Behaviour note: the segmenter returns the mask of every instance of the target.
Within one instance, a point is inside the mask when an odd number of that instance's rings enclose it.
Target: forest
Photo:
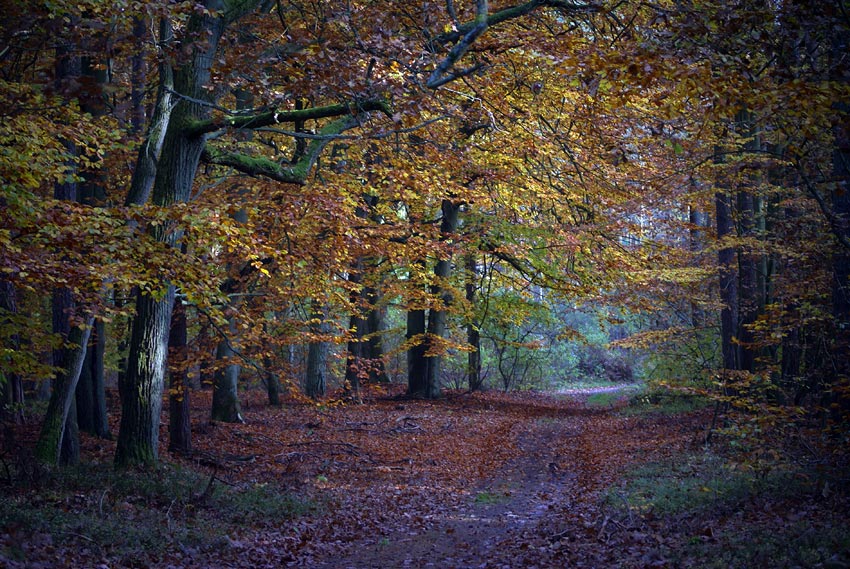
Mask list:
[[[0,429],[0,565],[12,567],[850,567],[850,7],[845,0],[423,0],[419,2],[336,0],[0,0]]]

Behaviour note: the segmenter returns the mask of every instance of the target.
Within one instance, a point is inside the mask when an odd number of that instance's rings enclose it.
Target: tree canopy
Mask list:
[[[805,403],[834,422],[847,419],[850,241],[847,178],[850,19],[844,2],[494,1],[422,3],[228,0],[197,2],[50,2],[37,6],[6,0],[0,40],[0,205],[0,327],[5,409],[20,403],[20,386],[54,378],[55,413],[42,430],[48,457],[56,454],[77,380],[72,358],[45,361],[46,351],[77,345],[94,320],[111,325],[122,406],[117,463],[155,464],[174,305],[184,308],[190,339],[172,350],[171,363],[200,376],[230,367],[233,392],[239,371],[267,384],[300,385],[294,346],[328,344],[343,362],[337,383],[356,399],[361,382],[386,381],[393,361],[405,354],[409,395],[438,398],[447,381],[448,359],[468,355],[469,388],[480,387],[481,356],[497,357],[506,389],[513,374],[532,371],[534,349],[577,349],[588,334],[570,318],[594,310],[611,330],[609,349],[638,353],[647,376],[715,394],[725,403],[777,425],[794,419],[787,406]],[[319,371],[336,365],[318,348],[302,367]],[[310,395],[320,397],[325,388],[313,377]]]

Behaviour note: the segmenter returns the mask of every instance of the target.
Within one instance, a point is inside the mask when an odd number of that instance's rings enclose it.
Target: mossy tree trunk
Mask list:
[[[116,465],[122,467],[134,465],[155,466],[158,460],[159,426],[166,368],[171,314],[175,297],[174,285],[164,282],[156,294],[137,293],[136,314],[133,323],[125,376],[120,386],[122,414],[115,459]],[[192,54],[174,71],[174,91],[184,95],[176,100],[168,118],[160,157],[157,163],[152,192],[152,204],[165,207],[188,200],[206,140],[204,134],[189,134],[185,126],[193,121],[207,119],[211,108],[203,102],[211,97],[206,88],[209,82],[211,65],[221,36],[226,25],[225,18],[212,13],[203,14],[196,12],[190,18],[184,31],[187,38],[202,38],[184,47]],[[165,224],[149,228],[150,235],[174,248],[182,235],[180,231]],[[208,2],[210,8],[220,8],[219,2]]]

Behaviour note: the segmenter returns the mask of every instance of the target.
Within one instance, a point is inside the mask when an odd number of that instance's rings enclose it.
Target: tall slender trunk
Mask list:
[[[169,359],[170,363],[168,396],[169,402],[169,451],[187,454],[191,452],[190,393],[186,361],[187,337],[187,324],[186,309],[182,301],[176,300],[172,315],[171,329],[169,337]]]
[[[104,360],[106,340],[104,323],[96,318],[93,328],[80,378],[76,391],[77,422],[80,430],[107,439],[111,438],[108,421],[105,392],[105,379]]]
[[[699,257],[700,252],[704,249],[705,230],[703,229],[708,225],[707,215],[691,205],[689,209],[689,222],[690,226],[689,235],[689,249],[695,258],[693,262],[697,266],[700,262]],[[704,326],[705,322],[705,312],[701,306],[695,300],[691,300],[691,326],[698,327]]]
[[[480,389],[482,381],[481,374],[481,357],[480,324],[475,317],[476,292],[478,284],[477,271],[477,260],[475,254],[470,253],[465,256],[466,281],[465,288],[466,299],[470,312],[470,316],[467,325],[467,342],[472,351],[468,352],[467,363],[467,384],[470,392]]]
[[[351,293],[352,312],[349,321],[349,332],[351,336],[348,342],[345,373],[345,380],[354,398],[359,401],[360,395],[360,379],[364,364],[365,354],[367,347],[365,338],[368,333],[368,321],[363,315],[363,289]],[[349,282],[358,287],[362,286],[362,273],[364,264],[362,258],[357,258],[352,267],[349,274]]]
[[[718,254],[720,299],[722,304],[721,315],[721,335],[722,367],[726,370],[736,370],[739,366],[737,347],[734,341],[738,322],[738,313],[737,268],[735,248],[727,245],[720,248]],[[721,241],[734,233],[730,195],[724,191],[718,191],[715,196],[717,238]]]
[[[739,309],[741,321],[738,332],[739,350],[740,355],[739,368],[750,373],[754,372],[756,351],[754,345],[754,335],[752,327],[757,318],[759,309],[756,253],[752,249],[751,243],[755,233],[755,210],[753,194],[748,191],[739,192],[738,199],[741,236],[749,240],[739,253]]]
[[[79,443],[73,439],[76,429],[76,420],[68,421],[74,404],[74,394],[86,354],[86,350],[94,318],[90,317],[83,325],[72,327],[66,340],[76,347],[68,349],[63,358],[62,370],[54,380],[52,393],[36,447],[36,455],[41,461],[51,464],[70,464],[79,458]],[[76,449],[76,457],[73,450],[69,453],[69,449]],[[68,438],[70,442],[62,442]]]
[[[0,373],[0,421],[9,421],[15,423],[22,423],[24,419],[24,394],[22,378],[18,373],[6,371]],[[0,279],[0,327],[6,327],[6,319],[14,318],[18,312],[15,286],[9,281]],[[20,337],[16,334],[6,339],[8,343],[2,347],[14,353],[20,350]]]
[[[77,422],[80,430],[105,438],[110,437],[106,407],[104,367],[106,332],[102,321],[96,319],[90,344],[77,388],[76,399]],[[82,88],[80,96],[81,109],[95,118],[104,117],[108,111],[106,104],[105,91],[108,81],[105,62],[90,56],[81,57],[81,80]],[[79,201],[90,206],[103,206],[106,200],[105,182],[101,171],[95,167],[82,172],[83,179],[78,186]],[[96,49],[103,46],[92,46]]]

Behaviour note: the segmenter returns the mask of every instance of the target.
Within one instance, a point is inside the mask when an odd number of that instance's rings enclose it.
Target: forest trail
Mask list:
[[[451,397],[439,402],[405,401],[380,401],[339,411],[342,421],[329,421],[335,413],[328,414],[311,436],[331,436],[318,446],[335,447],[350,444],[319,474],[308,460],[298,463],[303,483],[309,487],[317,481],[333,505],[334,513],[308,529],[313,538],[290,561],[291,566],[364,569],[392,567],[438,568],[600,566],[621,554],[600,546],[599,535],[607,520],[600,508],[602,494],[625,468],[682,449],[693,437],[694,422],[660,418],[623,417],[610,409],[588,409],[583,402],[563,395],[489,393]],[[362,420],[353,422],[351,416],[366,412]],[[393,459],[381,458],[381,451],[388,450]],[[382,419],[369,420],[377,408]],[[341,432],[359,437],[338,439]]]
[[[376,569],[386,567],[443,568],[600,566],[609,564],[623,553],[600,545],[599,537],[607,519],[600,506],[601,494],[625,468],[684,447],[693,435],[693,423],[680,423],[666,419],[662,430],[657,419],[623,417],[608,409],[587,409],[582,403],[562,396],[527,395],[522,403],[493,404],[487,420],[491,422],[496,438],[483,431],[478,433],[484,445],[496,445],[501,437],[512,455],[477,480],[451,479],[456,491],[436,501],[427,490],[421,501],[411,500],[397,522],[357,542],[340,545],[317,558],[310,557],[304,566],[347,569]],[[664,444],[658,444],[657,435],[665,437]],[[656,434],[643,436],[644,428]]]
[[[656,541],[630,528],[620,528],[605,509],[603,497],[626,471],[643,463],[671,459],[694,442],[707,418],[698,414],[628,416],[612,406],[593,408],[581,397],[529,392],[449,393],[439,401],[405,400],[397,390],[369,393],[365,404],[293,401],[281,408],[267,406],[260,392],[246,392],[243,402],[245,424],[212,423],[208,418],[210,392],[193,392],[193,456],[174,457],[158,479],[182,465],[207,474],[187,495],[142,496],[139,489],[122,498],[115,480],[56,494],[56,507],[80,521],[53,538],[43,530],[25,535],[17,531],[0,532],[0,562],[5,550],[24,560],[22,564],[6,558],[11,567],[55,566],[58,558],[70,566],[207,567],[294,567],[354,569],[389,568],[638,567],[650,565]],[[115,442],[83,437],[83,458],[99,472],[109,472]],[[140,535],[150,532],[154,552],[141,553],[136,544],[116,538],[97,541],[106,526],[121,535],[128,515]],[[304,503],[308,508],[290,516],[286,506],[267,502],[282,499]],[[267,496],[265,503],[246,502],[240,515],[232,501],[259,495]],[[49,503],[39,492],[28,498],[21,489],[18,501]]]

